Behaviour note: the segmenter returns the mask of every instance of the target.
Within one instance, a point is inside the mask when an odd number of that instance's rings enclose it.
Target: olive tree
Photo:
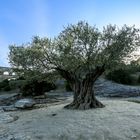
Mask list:
[[[41,51],[40,46],[44,46],[44,44],[49,46],[49,40],[45,38],[46,39],[39,39],[41,38],[37,37],[38,36],[34,37],[31,43],[24,44],[20,45],[10,45],[9,48],[10,49],[9,56],[9,62],[11,65],[13,69],[19,76],[23,76],[28,79],[29,78],[31,78],[33,76],[42,75],[42,73],[45,74],[47,73],[49,69],[47,66],[47,72],[46,71],[46,66],[42,65],[43,63],[41,62],[45,59],[43,59],[42,50]],[[45,66],[45,70],[44,68]]]
[[[105,106],[101,102],[96,99],[94,91],[94,84],[97,79],[107,70],[115,69],[115,68],[120,66],[124,59],[129,54],[135,49],[139,46],[140,42],[139,34],[139,30],[134,27],[129,27],[125,25],[120,28],[116,26],[109,25],[103,28],[100,32],[99,29],[94,26],[91,26],[87,23],[81,21],[74,25],[69,25],[60,33],[58,37],[52,40],[52,41],[46,38],[35,37],[28,47],[22,47],[26,52],[29,48],[30,52],[28,55],[25,52],[25,60],[29,59],[30,65],[25,65],[29,68],[39,68],[42,72],[46,72],[52,70],[54,70],[65,79],[67,80],[73,90],[74,94],[73,102],[65,107],[71,109],[82,109],[99,108]],[[17,58],[18,52],[12,50],[17,47],[12,45],[9,57],[11,64],[15,65],[16,67],[20,65],[24,70],[24,64],[28,64],[25,62],[21,62],[17,63]]]

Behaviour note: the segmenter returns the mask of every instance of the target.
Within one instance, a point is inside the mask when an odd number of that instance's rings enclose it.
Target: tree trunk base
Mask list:
[[[105,107],[103,104],[96,99],[93,100],[89,102],[72,102],[72,103],[65,106],[64,108],[69,109],[75,109],[84,110],[96,108],[101,108]]]

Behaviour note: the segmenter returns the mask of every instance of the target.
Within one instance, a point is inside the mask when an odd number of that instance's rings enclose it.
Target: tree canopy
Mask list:
[[[98,66],[104,65],[108,69],[118,66],[122,62],[125,57],[138,47],[140,42],[139,35],[139,30],[134,27],[129,27],[125,25],[119,29],[115,24],[114,26],[110,25],[104,27],[102,31],[99,31],[95,26],[91,26],[87,23],[82,21],[75,25],[70,25],[61,32],[58,37],[53,40],[47,39],[49,38],[44,38],[34,37],[31,43],[20,45],[22,46],[10,45],[10,51],[9,58],[11,65],[17,68],[28,70],[37,70],[54,69],[58,67],[67,70],[71,71],[80,72],[84,69],[84,71],[91,71]]]
[[[139,30],[133,26],[129,27],[125,25],[119,28],[115,25],[109,25],[105,27],[100,31],[97,27],[91,26],[86,22],[81,21],[76,24],[71,24],[66,27],[57,37],[52,40],[47,38],[34,37],[31,43],[19,46],[13,45],[10,46],[10,50],[9,59],[12,66],[19,69],[19,68],[24,71],[37,71],[45,73],[51,70],[55,70],[64,78],[69,81],[75,93],[78,92],[78,97],[80,94],[80,89],[76,91],[75,86],[76,88],[76,82],[78,81],[80,87],[84,81],[90,77],[91,87],[97,79],[105,70],[109,70],[114,69],[120,65],[123,61],[125,57],[138,47],[139,47],[140,43]]]

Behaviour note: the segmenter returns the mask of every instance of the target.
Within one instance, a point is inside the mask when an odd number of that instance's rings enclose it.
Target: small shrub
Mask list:
[[[9,80],[9,85],[11,89],[19,89],[25,82],[25,80],[11,80],[10,82]]]
[[[26,79],[22,76],[21,76],[16,79],[18,80],[24,80]]]
[[[8,79],[6,79],[1,82],[0,83],[0,87],[2,87],[2,88],[6,86],[8,85],[6,84],[10,84],[9,83]]]
[[[128,84],[128,85],[133,83],[133,77],[129,75],[131,74],[129,72],[125,70],[119,69],[120,70],[115,70],[107,74],[106,77],[109,81],[110,80],[114,81],[118,83],[124,84]]]
[[[66,81],[65,83],[65,87],[66,91],[72,91],[72,89],[69,83]]]
[[[8,85],[9,87],[9,83],[8,79],[6,79],[1,82],[0,83],[0,90],[4,90]]]
[[[140,85],[140,74],[137,81]]]
[[[9,85],[8,85],[4,87],[3,90],[4,91],[10,91],[11,89]]]
[[[49,83],[46,81],[39,81],[36,79],[29,79],[31,80],[26,80],[24,84],[21,86],[20,91],[21,92],[23,96],[34,96],[43,95],[45,91],[46,92],[52,90],[56,88],[54,84],[53,83]]]
[[[48,91],[56,89],[56,85],[54,83],[50,83],[46,81],[42,81],[41,84],[43,87],[43,92],[48,92]]]
[[[140,100],[134,99],[130,99],[126,101],[131,102],[132,102],[140,104]]]

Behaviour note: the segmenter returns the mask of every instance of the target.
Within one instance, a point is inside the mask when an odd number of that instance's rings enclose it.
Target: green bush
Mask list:
[[[6,79],[1,82],[0,83],[0,90],[5,90],[6,87],[9,86],[9,82],[8,79]]]
[[[10,91],[11,89],[9,85],[8,85],[4,87],[3,90],[4,91]]]
[[[0,91],[10,91],[11,89],[8,79],[6,79],[1,82],[0,83]]]
[[[65,87],[66,91],[72,91],[72,89],[69,83],[66,81],[65,83]]]
[[[25,77],[23,76],[21,76],[16,79],[18,80],[25,80]]]
[[[137,81],[140,85],[140,74]]]
[[[1,82],[0,83],[0,87],[2,88],[6,86],[8,85],[6,84],[10,84],[9,83],[8,79],[6,79]]]
[[[29,79],[31,80],[26,80],[24,84],[20,87],[20,92],[21,92],[23,96],[34,96],[43,95],[45,91],[46,92],[54,89],[57,87],[52,83],[50,83],[46,81],[40,81],[37,79]]]
[[[126,70],[120,69],[119,69],[117,70],[115,70],[107,74],[106,77],[109,81],[110,80],[114,81],[118,83],[124,84],[128,84],[128,85],[133,83],[133,77],[129,75],[131,74]]]
[[[10,82],[9,80],[9,85],[11,89],[19,89],[25,82],[25,80],[11,80]]]

